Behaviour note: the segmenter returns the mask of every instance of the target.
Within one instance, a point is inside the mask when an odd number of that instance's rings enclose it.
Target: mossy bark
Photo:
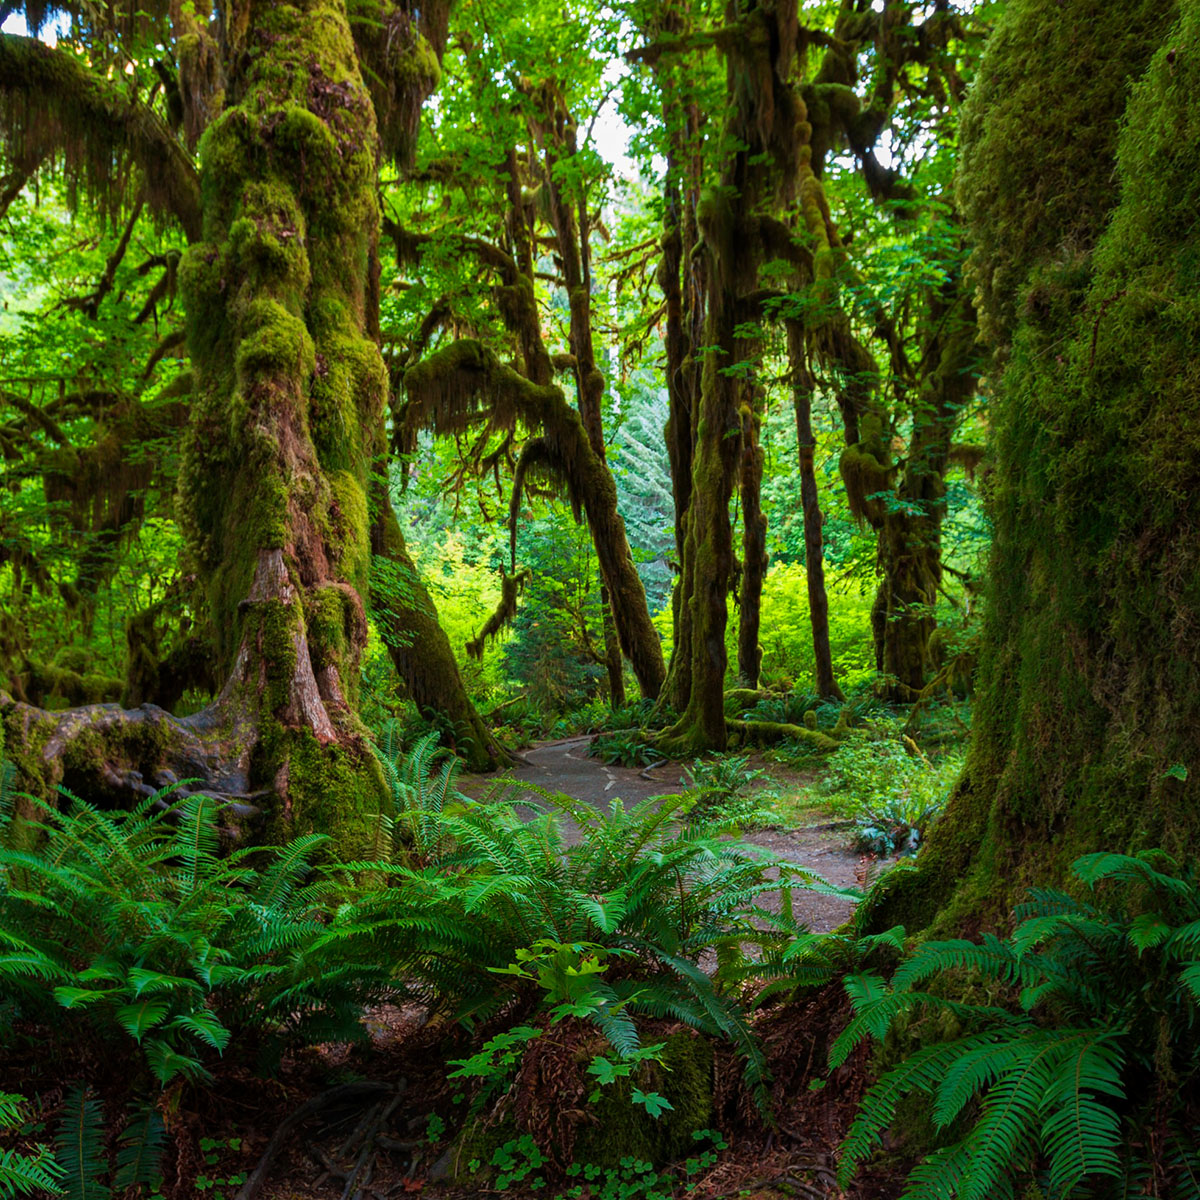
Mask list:
[[[1137,13],[1071,0],[1062,5],[1026,1],[1010,7],[985,59],[982,79],[1014,81],[1029,96],[1071,96],[1084,124],[1067,139],[1051,130],[1018,165],[1009,156],[1014,138],[1026,138],[1027,109],[999,102],[984,85],[972,101],[961,186],[968,209],[988,227],[979,265],[994,344],[1006,360],[993,407],[991,510],[995,533],[972,741],[965,774],[914,869],[896,875],[873,902],[872,922],[944,927],[1002,924],[1028,884],[1063,882],[1072,859],[1085,852],[1159,847],[1190,861],[1200,834],[1197,771],[1200,719],[1200,564],[1194,532],[1200,525],[1200,389],[1200,309],[1196,301],[1195,213],[1200,202],[1200,122],[1194,98],[1200,88],[1200,4],[1187,0],[1180,25],[1168,32],[1174,4],[1137,5]],[[987,247],[1012,244],[1021,250],[1029,194],[1066,171],[1073,182],[1069,196],[1059,196],[1022,277],[1001,277]],[[1058,52],[1067,29],[1074,51],[1069,63]],[[1077,157],[1080,143],[1103,150],[1085,162]]]
[[[882,692],[892,701],[911,702],[920,697],[931,669],[930,642],[936,628],[935,606],[942,579],[942,527],[946,513],[945,480],[953,433],[962,410],[974,394],[977,353],[975,317],[961,280],[951,279],[929,313],[935,333],[927,340],[923,356],[931,365],[921,376],[907,453],[896,482],[896,502],[888,505],[878,524],[880,585],[872,614],[876,635],[878,665],[883,677]]]
[[[679,720],[660,738],[660,746],[671,755],[725,749],[727,737],[723,701],[727,659],[725,645],[728,597],[735,567],[729,505],[742,461],[743,389],[754,371],[749,360],[755,339],[744,337],[745,300],[756,290],[764,249],[759,216],[792,195],[804,110],[791,81],[799,31],[796,11],[767,4],[728,4],[727,22],[739,22],[743,34],[722,47],[726,54],[728,103],[724,143],[732,148],[723,164],[719,183],[698,204],[698,222],[705,260],[706,306],[703,367],[695,416],[691,488],[683,548],[683,597],[688,606],[690,663],[688,699]]]
[[[820,509],[815,467],[816,438],[812,423],[812,400],[814,384],[805,359],[802,333],[796,322],[789,322],[787,333],[792,380],[793,402],[797,433],[798,462],[805,547],[805,571],[814,653],[814,683],[817,695],[823,699],[844,699],[837,682],[832,661],[829,632],[829,602],[825,584],[822,528],[824,519]]]
[[[741,574],[737,593],[739,614],[737,653],[738,686],[752,689],[758,686],[762,654],[759,642],[762,592],[768,565],[768,555],[766,545],[767,519],[761,505],[761,488],[765,454],[760,439],[760,422],[757,388],[749,388],[747,401],[742,408],[742,454],[739,485],[743,525]]]
[[[385,800],[382,782],[355,711],[359,657],[367,636],[365,609],[369,563],[367,486],[370,467],[378,454],[387,377],[370,331],[373,263],[378,235],[376,128],[342,0],[259,1],[240,8],[228,51],[232,65],[223,112],[200,140],[204,238],[187,250],[180,272],[195,379],[194,412],[181,463],[178,511],[191,559],[205,583],[225,684],[214,711],[237,730],[252,787],[271,788],[275,832],[318,826],[362,847]]]
[[[687,515],[691,500],[693,460],[699,402],[705,308],[704,256],[697,254],[699,235],[697,219],[704,168],[701,147],[701,112],[687,64],[667,56],[651,63],[661,90],[663,119],[667,134],[666,168],[663,186],[663,228],[658,278],[665,305],[664,351],[669,410],[664,432],[671,472],[677,578],[672,594],[673,649],[663,696],[673,709],[682,710],[690,698],[692,641],[690,597],[695,575],[694,564],[685,555]],[[656,13],[645,33],[652,39],[664,33],[676,37],[687,31],[689,16],[686,6],[664,5]]]

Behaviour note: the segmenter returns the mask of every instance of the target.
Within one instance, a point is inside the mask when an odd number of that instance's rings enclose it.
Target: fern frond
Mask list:
[[[165,1128],[161,1116],[153,1106],[145,1105],[133,1115],[120,1136],[117,1151],[113,1187],[119,1192],[137,1187],[156,1190],[161,1179],[160,1163],[165,1142]]]
[[[58,1196],[63,1194],[63,1171],[45,1147],[40,1147],[33,1156],[19,1153],[14,1149],[0,1151],[0,1198],[24,1196]]]
[[[844,1188],[848,1185],[859,1163],[866,1159],[882,1144],[883,1134],[893,1122],[899,1101],[915,1089],[932,1094],[947,1067],[961,1051],[961,1044],[945,1042],[923,1048],[883,1075],[865,1094],[847,1136],[840,1148],[841,1158],[837,1176],[839,1185]]]
[[[103,1155],[103,1114],[100,1102],[81,1086],[77,1086],[67,1094],[55,1141],[56,1157],[63,1170],[62,1189],[68,1200],[108,1200],[111,1191],[100,1182],[100,1177],[108,1171]]]

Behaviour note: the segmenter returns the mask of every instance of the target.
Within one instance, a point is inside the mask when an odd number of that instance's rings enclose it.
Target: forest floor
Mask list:
[[[865,1055],[856,1053],[828,1090],[812,1091],[809,1084],[822,1081],[825,1040],[849,1018],[844,994],[838,985],[800,1005],[777,1008],[755,1023],[776,1075],[772,1091],[779,1123],[774,1131],[764,1128],[742,1100],[742,1112],[734,1112],[725,1098],[728,1145],[715,1168],[692,1180],[687,1190],[697,1200],[787,1200],[795,1196],[866,1200],[895,1194],[890,1173],[868,1177],[851,1193],[842,1193],[832,1181],[838,1147],[867,1078]],[[456,1185],[447,1175],[454,1153],[424,1137],[433,1112],[452,1117],[445,1060],[470,1051],[462,1032],[429,1017],[419,1006],[381,1006],[368,1017],[369,1042],[358,1047],[323,1047],[294,1059],[270,1104],[278,1121],[335,1076],[407,1081],[403,1110],[414,1114],[407,1120],[392,1118],[397,1132],[413,1150],[378,1161],[376,1178],[356,1196],[379,1198],[417,1194],[445,1200],[504,1195],[505,1200],[526,1200],[540,1193],[518,1185],[501,1194],[484,1185]],[[465,776],[458,785],[467,794],[481,799],[507,778],[546,792],[562,793],[605,811],[616,798],[627,805],[686,790],[681,763],[664,763],[642,769],[608,765],[589,755],[590,736],[535,744],[506,776]],[[842,887],[862,886],[867,862],[850,848],[847,830],[806,798],[815,777],[756,756],[750,766],[764,769],[768,795],[778,796],[779,824],[745,833],[739,840],[795,863]],[[317,1123],[282,1155],[258,1200],[345,1200],[347,1175],[334,1167],[337,1140],[346,1132]],[[793,897],[794,915],[817,932],[834,929],[851,915],[851,902],[796,890]],[[727,1048],[718,1055],[719,1092],[732,1094],[740,1066]],[[248,1137],[227,1160],[235,1157],[243,1174],[256,1159],[265,1137]],[[584,1187],[581,1197],[662,1195],[657,1189],[627,1188]],[[576,843],[585,832],[563,814],[566,842]],[[778,893],[759,899],[768,908],[779,905]],[[215,1194],[234,1200],[234,1190],[217,1188]],[[685,1187],[681,1179],[672,1186],[663,1180],[669,1193]]]
[[[234,1200],[253,1194],[254,1200],[381,1200],[415,1194],[446,1200],[500,1195],[488,1187],[451,1181],[446,1137],[457,1126],[456,1082],[448,1078],[446,1063],[478,1049],[464,1029],[415,1005],[379,1005],[367,1015],[368,1038],[356,1045],[329,1044],[286,1055],[277,1074],[266,1080],[243,1065],[223,1064],[205,1088],[188,1089],[189,1102],[173,1114],[163,1196],[176,1200]],[[757,1014],[754,1024],[770,1063],[776,1128],[764,1126],[738,1083],[743,1068],[730,1047],[719,1045],[714,1066],[714,1123],[728,1139],[716,1164],[689,1182],[676,1171],[658,1186],[583,1187],[575,1194],[587,1200],[688,1193],[693,1200],[787,1200],[795,1196],[872,1200],[896,1194],[891,1175],[867,1176],[852,1193],[840,1193],[832,1181],[837,1149],[869,1077],[865,1052],[856,1053],[824,1088],[827,1039],[850,1016],[844,990],[837,984],[800,1003],[778,1005]],[[841,887],[861,886],[867,863],[849,848],[849,833],[807,798],[815,776],[755,757],[779,824],[751,831],[740,840],[802,866]],[[617,797],[627,805],[686,790],[680,763],[639,770],[607,765],[587,755],[589,738],[576,738],[533,746],[510,775],[516,783],[567,794],[604,812]],[[62,1091],[46,1074],[53,1068],[34,1051],[0,1058],[2,1084],[58,1104]],[[851,914],[850,901],[794,890],[793,914],[818,932],[836,928]],[[280,1147],[258,1189],[246,1181],[274,1139]],[[100,1100],[119,1106],[126,1080],[116,1076],[99,1084]],[[376,1144],[385,1150],[369,1159],[373,1177],[352,1181],[355,1162]],[[467,777],[461,785],[471,795],[482,796],[498,782],[494,777]],[[363,1081],[379,1093],[333,1103],[332,1098]],[[514,1185],[503,1200],[523,1200],[557,1194]],[[676,1027],[664,1019],[649,1026],[666,1037]],[[574,822],[566,828],[568,841],[583,835]],[[760,900],[769,907],[778,894]]]
[[[537,744],[521,754],[525,761],[512,768],[507,777],[549,792],[560,792],[605,812],[616,798],[629,807],[651,797],[684,792],[683,766],[668,762],[641,769],[604,764],[588,754],[590,735]],[[800,804],[798,808],[788,804],[789,820],[744,833],[741,840],[813,872],[838,887],[861,887],[867,863],[849,847],[845,831],[822,810]],[[793,896],[794,916],[816,932],[828,932],[845,922],[852,910],[852,904],[841,899],[797,890]],[[800,796],[814,775],[800,774],[767,760],[750,764],[764,769],[773,787],[788,798]],[[495,777],[475,776],[464,779],[463,791],[479,798],[497,783]],[[583,833],[577,823],[564,815],[563,830],[568,845],[579,841]],[[761,898],[765,907],[779,909],[778,893]]]

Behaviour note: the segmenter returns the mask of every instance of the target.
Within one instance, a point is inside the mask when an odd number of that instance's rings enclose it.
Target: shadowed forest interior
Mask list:
[[[695,1200],[1200,1200],[1200,186],[1200,0],[67,0],[0,4],[0,1196],[94,1200],[381,1200],[389,1196]]]

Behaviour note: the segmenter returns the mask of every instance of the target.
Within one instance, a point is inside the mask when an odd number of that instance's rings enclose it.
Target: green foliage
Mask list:
[[[766,1064],[737,1001],[700,964],[715,949],[726,962],[739,961],[743,947],[777,944],[784,935],[762,931],[757,897],[782,885],[768,876],[774,866],[789,880],[821,886],[812,874],[720,838],[720,827],[702,820],[679,825],[694,801],[686,797],[647,800],[628,811],[618,800],[606,814],[562,796],[536,795],[525,785],[508,795],[501,789],[484,803],[459,802],[403,818],[422,827],[422,858],[397,845],[390,861],[348,864],[353,871],[390,878],[395,887],[367,890],[340,910],[319,944],[336,957],[389,963],[415,995],[471,1025],[503,1010],[528,1011],[531,1004],[554,1020],[568,1014],[592,1021],[620,1054],[632,1053],[640,1044],[633,1018],[638,1014],[679,1020],[706,1034],[728,1038],[744,1058],[748,1083],[762,1096]],[[580,841],[565,845],[556,812],[566,812],[582,830]],[[546,810],[533,820],[522,820],[517,805]],[[508,1041],[492,1050],[511,1054]]]
[[[407,753],[395,744],[389,732],[375,751],[382,767],[392,802],[392,817],[382,819],[383,833],[391,839],[394,857],[402,857],[410,863],[423,864],[437,861],[448,848],[449,835],[443,820],[444,815],[472,802],[456,788],[462,764],[453,754],[439,747],[438,733],[425,734]]]
[[[804,567],[797,563],[773,563],[765,578],[761,603],[762,685],[780,689],[811,685],[814,676],[812,634]],[[870,623],[871,599],[856,585],[830,589],[830,644],[836,675],[844,690],[851,691],[874,682],[875,672]],[[671,611],[669,606],[655,617],[668,655],[671,647]],[[731,621],[726,632],[728,661],[736,663],[737,621]]]
[[[593,742],[588,752],[605,763],[631,767],[643,767],[661,760],[662,756],[646,738],[641,730],[628,729],[601,734]]]
[[[679,1172],[658,1172],[652,1163],[634,1156],[623,1156],[616,1167],[605,1167],[590,1163],[573,1163],[566,1169],[567,1178],[578,1181],[554,1195],[554,1200],[667,1200],[677,1191]],[[528,1134],[503,1143],[492,1153],[491,1166],[499,1170],[494,1184],[498,1191],[506,1191],[515,1184],[526,1183],[537,1191],[546,1184],[542,1173],[548,1162]],[[692,1138],[697,1144],[697,1153],[683,1164],[682,1174],[688,1178],[715,1165],[720,1151],[728,1147],[720,1132],[707,1129],[693,1131]]]
[[[921,1029],[916,1018],[942,1015],[960,1031],[956,1037],[923,1046],[882,1076],[867,1094],[843,1147],[842,1184],[877,1147],[902,1098],[915,1090],[931,1097],[933,1124],[943,1134],[965,1120],[967,1131],[935,1152],[911,1173],[905,1197],[943,1196],[963,1200],[1019,1196],[1032,1183],[1050,1200],[1138,1194],[1152,1180],[1156,1195],[1200,1196],[1200,1116],[1194,1096],[1200,1076],[1200,890],[1193,867],[1181,867],[1159,851],[1136,856],[1096,853],[1077,859],[1072,871],[1091,899],[1036,889],[1016,913],[1019,923],[1010,938],[927,942],[899,967],[888,987],[877,973],[854,974],[845,981],[857,1014],[830,1051],[831,1066],[840,1065],[863,1038],[883,1039],[893,1028]],[[993,996],[1020,989],[1016,1012],[993,1003],[950,999],[971,981]]]
[[[99,1181],[108,1172],[104,1152],[104,1113],[100,1102],[85,1086],[77,1086],[67,1094],[56,1138],[56,1154],[64,1169],[64,1193],[68,1200],[109,1200],[111,1189]]]
[[[235,1038],[277,1050],[288,1043],[360,1036],[357,1013],[383,968],[317,961],[304,953],[318,940],[329,889],[323,882],[304,882],[325,839],[311,834],[278,848],[248,848],[223,856],[218,853],[219,805],[198,795],[176,800],[161,791],[127,812],[107,812],[71,796],[67,812],[44,811],[38,846],[33,850],[0,849],[0,995],[32,1020],[92,1041],[110,1055],[130,1056],[162,1087],[176,1078],[205,1079],[210,1058],[223,1053]]]
[[[851,732],[842,744],[826,761],[826,771],[816,789],[836,814],[852,821],[860,848],[882,856],[915,853],[943,809],[962,768],[963,756],[961,749],[951,749],[932,761],[904,734],[898,720],[876,719]]]
[[[18,1196],[49,1195],[62,1195],[64,1170],[46,1145],[37,1144],[30,1150],[0,1149],[0,1200],[12,1200]],[[0,1131],[21,1130],[23,1125],[24,1097],[0,1090]]]
[[[750,754],[724,754],[696,760],[684,773],[684,782],[688,792],[695,797],[695,805],[687,815],[689,821],[701,820],[734,828],[772,823],[776,819],[769,802],[779,793],[767,783],[769,776],[767,771],[749,766]]]

